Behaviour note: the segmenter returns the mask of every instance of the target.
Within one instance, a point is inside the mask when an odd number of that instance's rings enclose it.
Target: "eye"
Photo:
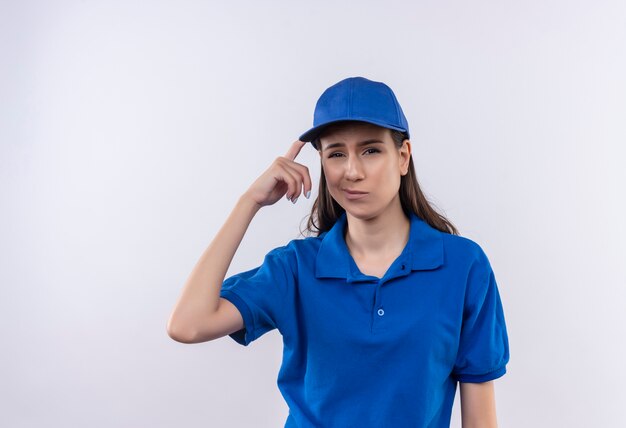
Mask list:
[[[332,158],[342,156],[344,155],[340,152],[334,152],[330,154],[329,153],[328,158]]]
[[[380,153],[380,150],[379,150],[375,148],[367,148],[364,152],[365,154],[369,154]]]

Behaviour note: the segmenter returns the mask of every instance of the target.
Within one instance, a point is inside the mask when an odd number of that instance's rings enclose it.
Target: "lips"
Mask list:
[[[360,191],[349,189],[343,189],[343,192],[347,200],[357,200],[367,196],[367,194],[369,193]]]

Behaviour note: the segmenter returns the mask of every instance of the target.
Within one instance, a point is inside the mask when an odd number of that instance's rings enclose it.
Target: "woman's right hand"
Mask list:
[[[260,207],[273,204],[285,195],[287,199],[295,203],[300,194],[304,194],[310,196],[312,185],[308,168],[305,166],[296,162],[295,159],[306,142],[296,140],[289,149],[285,156],[276,158],[267,170],[260,176],[256,180],[245,193],[249,197]]]

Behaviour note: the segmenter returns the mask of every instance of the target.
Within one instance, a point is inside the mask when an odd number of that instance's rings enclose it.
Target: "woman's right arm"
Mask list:
[[[231,262],[253,218],[261,207],[273,204],[285,195],[294,202],[302,192],[306,194],[311,191],[312,185],[308,169],[304,166],[294,161],[301,149],[306,143],[296,140],[284,157],[277,158],[272,164],[250,187],[240,198],[224,224],[199,259],[186,282],[167,323],[167,333],[174,340],[185,343],[197,343],[216,339],[244,328],[243,318],[235,306],[227,300],[220,297],[221,287]]]

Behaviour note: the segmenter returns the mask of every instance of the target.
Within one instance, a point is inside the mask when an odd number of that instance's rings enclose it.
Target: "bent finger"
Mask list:
[[[285,195],[288,200],[292,200],[298,193],[301,186],[301,182],[297,173],[295,173],[289,168],[283,165],[283,167],[279,175],[279,180],[283,181],[287,186],[287,190],[285,193]]]
[[[296,162],[290,162],[289,166],[294,172],[294,174],[297,174],[302,184],[303,189],[303,193],[310,196],[310,192],[312,191],[312,182],[309,171],[308,167],[305,166]]]

